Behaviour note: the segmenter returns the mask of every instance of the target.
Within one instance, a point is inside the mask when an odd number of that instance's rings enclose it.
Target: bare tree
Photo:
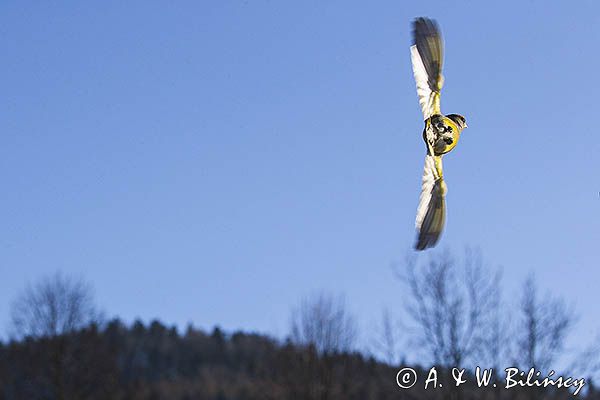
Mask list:
[[[573,375],[582,376],[587,376],[589,381],[596,382],[600,381],[600,334],[597,334],[593,342],[592,342],[584,348],[577,352],[570,364],[567,370],[571,372]]]
[[[336,353],[346,352],[352,349],[356,341],[357,331],[355,319],[348,311],[343,297],[321,292],[304,299],[298,307],[292,311],[290,338],[297,345],[309,347],[309,357],[302,360],[304,370],[309,372],[303,376],[295,377],[303,383],[304,391],[299,398],[326,400],[334,397],[335,385],[334,378]],[[310,373],[317,373],[316,380]],[[315,351],[310,351],[311,346]]]
[[[433,255],[425,265],[419,267],[414,256],[409,256],[407,262],[406,275],[399,275],[406,283],[410,291],[410,297],[407,303],[407,310],[417,328],[413,337],[417,345],[425,350],[427,356],[438,365],[449,367],[460,367],[470,362],[477,362],[476,358],[484,353],[491,321],[493,321],[494,301],[499,297],[499,283],[502,275],[499,270],[489,272],[484,269],[481,254],[467,250],[463,269],[458,269],[454,260],[448,252]]]
[[[13,335],[18,339],[29,337],[39,339],[43,338],[47,343],[48,352],[45,354],[48,374],[45,384],[40,385],[33,381],[28,383],[30,387],[39,392],[33,397],[40,398],[54,398],[60,400],[71,398],[81,398],[80,394],[88,388],[72,383],[73,372],[82,368],[80,360],[84,353],[88,352],[93,345],[82,339],[87,335],[78,335],[74,333],[99,321],[99,313],[95,305],[91,287],[81,279],[74,279],[58,272],[53,275],[42,278],[33,285],[28,285],[12,304],[11,313]]]
[[[381,320],[377,335],[374,339],[372,346],[373,352],[380,357],[386,362],[391,365],[395,365],[399,362],[400,354],[399,348],[400,342],[398,335],[399,329],[397,321],[394,321],[387,307],[382,313]]]
[[[29,337],[55,337],[84,327],[99,320],[100,315],[95,305],[91,288],[84,280],[71,278],[58,272],[53,275],[45,277],[32,285],[28,285],[13,303],[11,308],[12,334],[18,338]]]
[[[350,350],[355,343],[357,332],[355,319],[348,311],[343,297],[321,292],[311,297],[305,298],[297,309],[293,310],[291,322],[291,338],[294,343],[301,345],[313,345],[320,354],[328,354]]]
[[[516,326],[517,344],[515,358],[523,368],[534,368],[545,371],[550,367],[550,365],[563,350],[566,338],[575,321],[573,314],[568,308],[563,300],[548,296],[543,300],[539,298],[534,276],[530,276],[524,283],[522,297],[520,305],[521,318]]]

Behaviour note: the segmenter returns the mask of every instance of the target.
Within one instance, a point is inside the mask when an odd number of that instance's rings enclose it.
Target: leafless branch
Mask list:
[[[17,339],[28,336],[35,337],[53,337],[76,330],[99,320],[100,315],[95,305],[90,286],[82,280],[65,276],[59,272],[43,278],[34,284],[26,287],[13,303],[11,309],[12,333]]]
[[[297,309],[293,310],[291,325],[291,338],[293,342],[302,345],[313,345],[320,354],[326,354],[350,350],[355,342],[357,329],[354,317],[348,312],[343,297],[337,297],[321,292],[311,297],[305,298]]]

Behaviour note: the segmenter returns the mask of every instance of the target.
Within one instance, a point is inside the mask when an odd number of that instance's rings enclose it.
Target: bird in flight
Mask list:
[[[426,154],[421,193],[417,210],[416,222],[417,238],[414,249],[423,250],[435,246],[439,239],[444,228],[446,211],[445,198],[447,190],[443,177],[442,166],[442,159],[443,155],[453,150],[457,143],[463,129],[467,127],[466,120],[462,115],[454,114],[442,115],[440,108],[440,97],[444,79],[442,74],[443,58],[443,41],[437,22],[427,18],[417,18],[413,23],[413,44],[410,49],[413,70],[420,105],[423,113],[425,126],[422,134],[426,145]]]

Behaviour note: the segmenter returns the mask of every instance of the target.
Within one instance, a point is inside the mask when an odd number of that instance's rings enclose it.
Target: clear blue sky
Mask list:
[[[444,158],[448,192],[448,222],[440,245],[461,253],[466,245],[479,246],[489,264],[504,266],[507,295],[515,292],[529,270],[537,274],[541,288],[565,297],[580,313],[576,339],[589,339],[599,327],[600,179],[598,121],[600,6],[594,2],[414,2],[387,1],[366,7],[364,2],[322,1],[296,3],[272,1],[158,2],[51,3],[4,1],[0,6],[0,183],[0,324],[7,326],[9,303],[27,282],[58,269],[87,278],[96,288],[97,300],[108,313],[128,320],[159,318],[169,323],[263,331],[282,336],[287,332],[289,310],[303,296],[321,288],[343,294],[367,331],[383,307],[402,308],[403,287],[391,276],[390,263],[403,260],[412,245],[423,160],[422,125],[409,59],[410,20],[423,15],[438,19],[446,39],[446,80],[441,109],[466,115],[469,124],[456,151]]]

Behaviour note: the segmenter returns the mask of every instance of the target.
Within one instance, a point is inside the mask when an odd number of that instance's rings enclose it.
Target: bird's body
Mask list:
[[[452,119],[447,116],[437,114],[432,116],[425,121],[425,127],[423,131],[423,138],[427,146],[430,140],[434,151],[434,154],[439,156],[450,152],[457,145],[462,129]]]
[[[416,218],[417,240],[415,247],[419,251],[436,245],[444,226],[446,211],[445,198],[447,190],[443,177],[442,156],[454,149],[458,142],[462,131],[467,125],[464,117],[458,114],[442,115],[440,108],[441,91],[444,80],[442,73],[443,57],[443,42],[438,26],[434,21],[424,18],[417,18],[413,25],[413,44],[411,48],[411,57],[420,105],[423,113],[425,125],[422,135],[426,145],[426,155],[421,194]]]

